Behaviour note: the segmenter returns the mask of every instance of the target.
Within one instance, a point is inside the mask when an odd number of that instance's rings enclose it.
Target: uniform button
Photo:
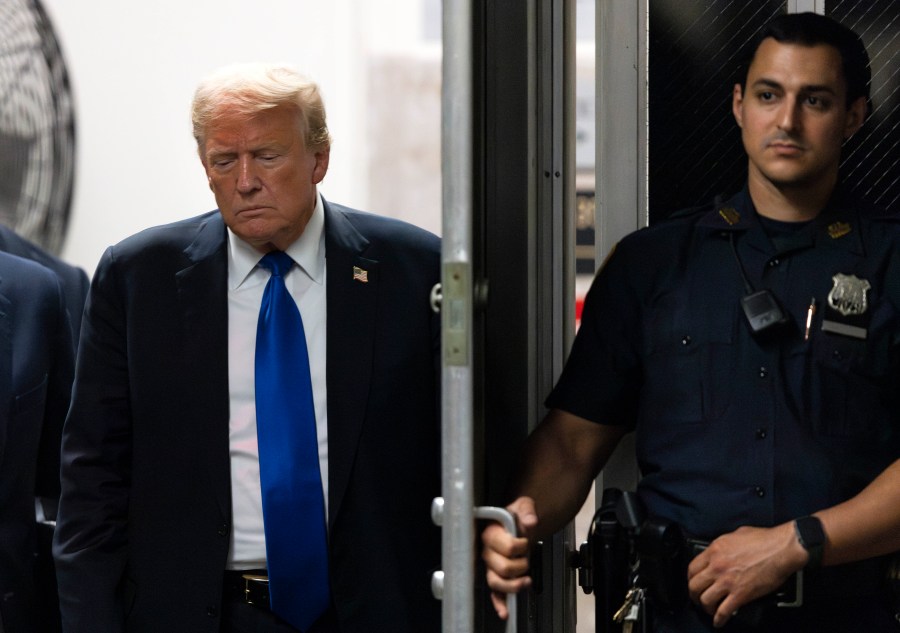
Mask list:
[[[761,378],[765,378],[768,376],[769,372],[767,368],[765,367],[760,367],[759,370],[759,377]]]
[[[213,618],[217,617],[218,615],[218,611],[216,607],[214,606],[208,606],[206,612],[207,616]]]
[[[768,265],[772,268],[777,267],[780,263],[780,259],[776,258],[769,261]]]
[[[835,350],[832,352],[832,356],[835,360],[839,361],[843,360],[843,355],[839,350]]]
[[[758,497],[763,498],[761,497],[765,497],[766,493],[765,489],[760,486],[756,486],[758,487],[755,487],[754,491]]]
[[[219,537],[223,537],[228,536],[229,532],[229,525],[226,523],[222,523],[217,530],[217,534]]]
[[[767,436],[767,430],[764,428],[760,428],[756,430],[756,438],[760,440],[765,439]]]
[[[690,335],[685,335],[682,339],[681,341],[682,345],[686,346],[690,344],[692,340]]]

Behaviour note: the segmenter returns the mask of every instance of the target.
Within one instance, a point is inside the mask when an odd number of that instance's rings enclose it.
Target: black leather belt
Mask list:
[[[254,570],[225,570],[223,579],[224,599],[250,604],[266,611],[270,610],[267,570],[252,569]]]

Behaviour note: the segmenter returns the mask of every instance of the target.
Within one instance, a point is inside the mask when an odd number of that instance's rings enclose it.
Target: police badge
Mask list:
[[[867,319],[865,314],[868,308],[867,291],[872,288],[870,283],[853,275],[847,275],[838,273],[832,277],[834,285],[827,297],[827,305],[833,316],[823,320],[822,327],[823,331],[865,340],[867,336]]]
[[[829,306],[844,316],[861,315],[866,311],[868,306],[866,293],[871,287],[870,283],[853,275],[846,275],[839,273],[832,277],[834,286],[827,296]]]

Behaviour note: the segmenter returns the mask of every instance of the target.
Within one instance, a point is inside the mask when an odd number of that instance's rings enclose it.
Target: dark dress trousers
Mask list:
[[[62,428],[68,406],[73,371],[74,355],[70,328],[59,283],[53,271],[31,261],[0,252],[0,444],[0,629],[8,633],[31,633],[38,629],[37,597],[35,593],[35,556],[37,535],[34,500],[36,495],[55,498],[59,491],[59,448]]]
[[[71,409],[63,438],[62,496],[54,546],[65,631],[71,632],[162,631],[195,633],[219,631],[223,580],[232,522],[230,479],[226,229],[217,211],[143,232],[107,250],[98,266],[86,307]],[[425,633],[439,630],[440,608],[429,589],[431,572],[439,566],[439,530],[430,523],[430,502],[439,492],[439,318],[429,309],[429,291],[439,279],[439,241],[435,236],[404,223],[326,203],[327,367],[329,446],[329,551],[333,600],[342,633]],[[354,267],[366,272],[366,282],[354,275]]]

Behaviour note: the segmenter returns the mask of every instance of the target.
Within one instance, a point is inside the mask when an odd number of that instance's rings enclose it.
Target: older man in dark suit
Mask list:
[[[439,630],[439,606],[429,593],[430,573],[439,563],[439,533],[429,520],[429,500],[439,492],[439,321],[428,305],[429,291],[439,278],[439,240],[421,229],[326,202],[316,190],[328,168],[330,141],[318,88],[288,68],[246,65],[217,73],[198,87],[192,113],[198,150],[219,210],[189,220],[147,230],[107,250],[98,266],[86,307],[73,400],[63,439],[63,488],[55,548],[65,631],[263,631],[420,633]],[[277,335],[267,332],[285,319],[295,319]]]
[[[39,617],[35,587],[35,560],[32,554],[36,549],[35,496],[57,497],[59,490],[59,447],[62,428],[68,406],[73,370],[73,346],[67,314],[59,282],[53,272],[31,261],[0,252],[0,400],[4,404],[0,414],[0,629],[8,633],[29,633],[38,630]]]

